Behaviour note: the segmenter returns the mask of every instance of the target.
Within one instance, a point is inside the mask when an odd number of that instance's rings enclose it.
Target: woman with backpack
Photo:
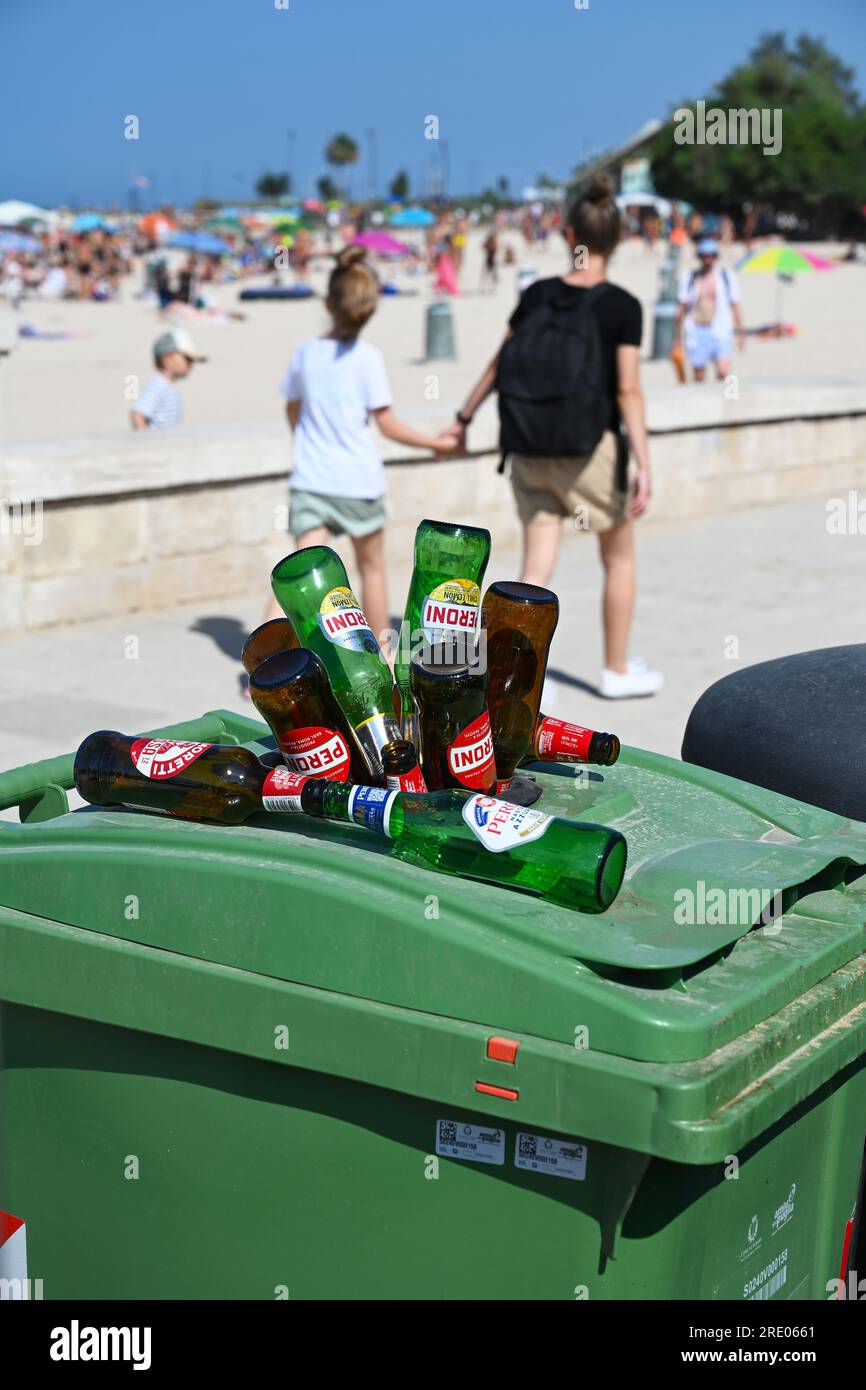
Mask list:
[[[505,341],[458,413],[455,432],[462,441],[479,406],[493,390],[498,390],[503,458],[510,454],[512,486],[523,529],[522,581],[548,587],[556,565],[563,519],[570,518],[577,529],[597,531],[604,577],[603,605],[604,660],[599,693],[611,699],[655,694],[662,687],[662,676],[627,654],[635,594],[634,520],[645,512],[651,494],[643,396],[638,375],[643,312],[637,298],[606,280],[607,262],[620,241],[620,216],[607,179],[598,176],[572,207],[564,231],[575,268],[564,276],[537,281],[527,288],[512,315]],[[636,461],[636,474],[629,474],[629,445]]]

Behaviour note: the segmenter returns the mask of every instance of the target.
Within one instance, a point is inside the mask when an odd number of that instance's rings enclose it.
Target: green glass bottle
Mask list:
[[[480,590],[490,553],[491,537],[486,529],[425,519],[417,527],[414,550],[414,568],[408,594],[395,665],[395,679],[400,692],[405,737],[417,743],[417,726],[410,677],[411,660],[426,643],[429,648],[455,639],[475,643],[479,622]],[[472,659],[467,645],[463,660]]]
[[[393,840],[393,854],[409,862],[455,876],[486,881],[527,891],[564,907],[594,913],[604,911],[616,897],[623,879],[627,857],[626,841],[618,831],[603,826],[555,818],[533,808],[518,806],[484,795],[451,790],[413,794],[380,788],[355,786],[317,779],[300,779],[300,810],[310,816],[352,821]]]
[[[302,645],[315,653],[324,664],[335,696],[353,728],[376,780],[383,778],[381,751],[385,744],[400,737],[399,723],[394,714],[392,676],[375,636],[351,588],[344,565],[335,551],[323,545],[298,549],[278,563],[271,576],[274,593],[294,627]]]

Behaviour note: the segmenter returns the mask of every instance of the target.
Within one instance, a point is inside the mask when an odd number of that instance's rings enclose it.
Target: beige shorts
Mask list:
[[[577,530],[604,531],[627,518],[633,475],[630,468],[626,490],[618,486],[617,441],[613,431],[606,431],[593,453],[582,457],[532,457],[516,454],[511,458],[511,478],[520,522],[560,523],[563,518],[571,518]]]

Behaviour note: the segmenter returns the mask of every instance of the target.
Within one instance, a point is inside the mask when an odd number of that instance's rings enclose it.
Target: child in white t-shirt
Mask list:
[[[361,578],[363,608],[376,636],[389,626],[384,561],[385,489],[384,467],[368,422],[373,418],[384,436],[414,448],[431,449],[439,456],[456,451],[457,441],[453,434],[429,435],[416,430],[396,419],[383,356],[378,349],[359,340],[360,331],[377,308],[379,293],[378,277],[365,261],[365,248],[352,245],[341,252],[329,282],[327,305],[333,325],[327,337],[309,339],[297,349],[281,387],[293,436],[293,447],[289,527],[298,548],[329,543],[332,537],[349,534]],[[269,618],[281,615],[274,599],[268,613]]]

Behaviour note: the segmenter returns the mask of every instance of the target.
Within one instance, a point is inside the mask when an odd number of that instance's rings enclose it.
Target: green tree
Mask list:
[[[288,193],[290,184],[288,175],[281,173],[265,173],[258,180],[256,184],[256,191],[261,198],[278,198]]]
[[[866,108],[859,102],[854,73],[818,39],[802,34],[791,47],[782,33],[764,34],[745,62],[730,72],[706,98],[706,109],[781,111],[781,149],[777,155],[764,155],[762,144],[678,144],[674,137],[678,122],[674,116],[649,146],[654,186],[662,196],[683,198],[706,210],[736,213],[744,202],[761,202],[807,215],[817,233],[835,231],[862,198],[864,150],[866,146]],[[677,110],[695,110],[695,102],[687,101]]]
[[[409,196],[410,184],[409,176],[406,170],[400,170],[391,182],[389,191],[392,197],[396,199],[405,199]]]
[[[351,136],[344,132],[340,132],[331,138],[325,149],[325,159],[337,172],[357,163],[360,155],[360,150],[358,144]]]
[[[317,188],[321,199],[326,202],[336,200],[338,196],[338,189],[333,179],[328,175],[323,175],[317,181]]]

